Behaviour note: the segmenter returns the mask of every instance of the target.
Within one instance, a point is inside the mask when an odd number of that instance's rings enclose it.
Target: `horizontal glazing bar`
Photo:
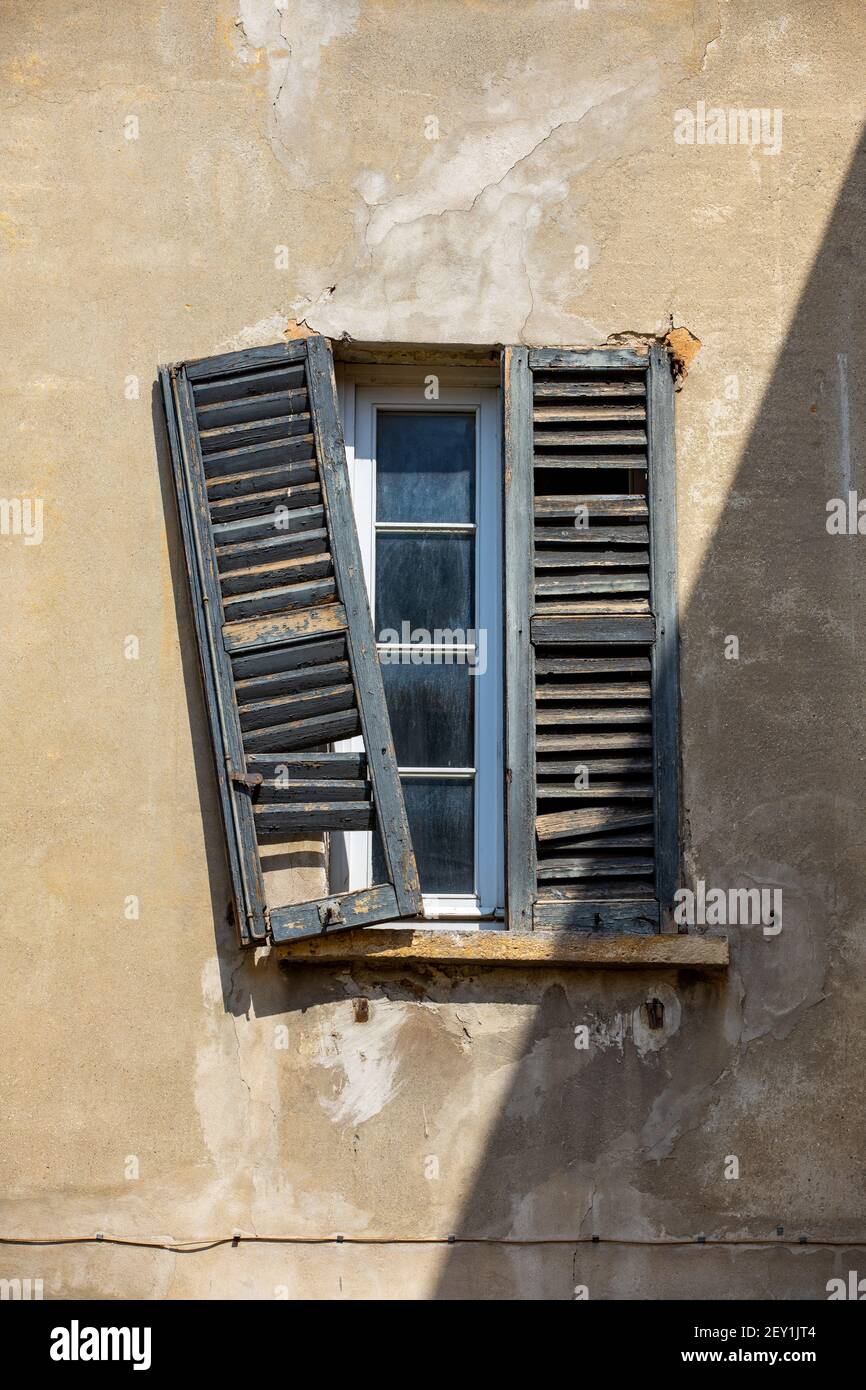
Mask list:
[[[461,532],[472,533],[477,529],[476,524],[471,522],[424,522],[376,521],[375,525],[376,531],[408,531],[428,533],[443,532]]]
[[[398,767],[400,777],[424,777],[447,778],[460,778],[468,780],[475,776],[476,769],[472,767],[455,768],[437,767]]]

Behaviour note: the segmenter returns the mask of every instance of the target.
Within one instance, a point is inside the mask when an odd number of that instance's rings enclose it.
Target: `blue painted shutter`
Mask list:
[[[584,351],[510,348],[503,353],[507,631],[507,846],[509,917],[511,927],[649,932],[669,923],[680,870],[678,701],[673,390],[667,352],[654,346],[648,354],[630,349]]]
[[[242,944],[273,942],[417,915],[421,910],[420,891],[384,696],[351,503],[330,349],[323,338],[311,337],[303,341],[223,355],[161,369],[161,380],[201,668],[217,773],[231,880]],[[271,838],[376,827],[380,831],[389,878],[369,890],[267,909],[259,847]],[[364,754],[331,753],[331,743],[363,734]]]

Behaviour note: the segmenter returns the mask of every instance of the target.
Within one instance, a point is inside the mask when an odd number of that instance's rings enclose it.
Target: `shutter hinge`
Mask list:
[[[230,781],[236,785],[250,792],[254,800],[256,800],[263,781],[263,776],[259,773],[252,773],[240,772],[232,766],[230,760],[226,758],[226,768]]]

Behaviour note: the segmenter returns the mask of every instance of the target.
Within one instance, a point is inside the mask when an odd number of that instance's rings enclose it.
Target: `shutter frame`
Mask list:
[[[253,946],[421,914],[420,887],[400,783],[358,547],[329,344],[317,337],[159,368],[174,481],[223,821],[227,857],[241,944]],[[260,836],[356,828],[378,823],[391,879],[368,890],[267,909],[259,846]],[[299,779],[288,801],[272,789],[273,804],[255,802],[270,768],[286,764]],[[313,751],[359,728],[365,741],[366,758]],[[219,416],[226,406],[234,434],[209,441],[206,456],[199,418]],[[238,680],[264,669],[271,679],[270,700],[261,698],[262,679],[253,680],[258,695],[240,698]],[[226,560],[227,537],[216,523],[229,519],[238,530],[243,556]],[[326,679],[343,683],[304,693],[336,656],[341,656]],[[292,523],[281,535],[275,521],[283,497]],[[315,552],[312,575],[331,569],[334,577],[305,581],[310,549]],[[306,392],[309,415],[293,415],[290,400]],[[334,805],[309,799],[329,786]],[[300,497],[291,497],[295,472],[304,481]],[[322,780],[330,777],[363,779],[348,783]]]
[[[534,573],[533,562],[533,493],[532,384],[528,348],[515,346],[503,349],[501,372],[503,415],[504,528],[505,718],[506,908],[509,929],[521,932],[532,930],[536,877],[535,820],[535,698],[534,648],[531,639]]]
[[[673,900],[681,872],[679,702],[673,377],[667,348],[657,343],[648,352],[630,348],[570,350],[508,346],[502,352],[504,431],[505,558],[507,923],[512,930],[547,929],[642,933],[672,930]],[[621,650],[649,650],[649,694],[652,717],[652,848],[654,852],[654,898],[603,896],[547,895],[539,878],[536,826],[536,646],[542,645],[549,656],[558,643],[582,643],[597,649],[616,642]],[[649,611],[606,610],[603,600],[586,613],[553,613],[536,597],[535,408],[546,401],[535,397],[535,373],[591,373],[595,372],[645,375]],[[641,829],[636,841],[646,841],[648,798],[627,821],[611,808],[610,823]],[[568,709],[565,697],[556,697],[559,709]],[[580,450],[585,440],[567,446]],[[607,387],[592,387],[600,396]],[[600,458],[593,467],[606,467]]]
[[[676,484],[674,417],[674,386],[669,353],[661,344],[650,347],[647,388],[648,472],[648,502],[650,514],[650,567],[652,604],[656,625],[651,678],[653,715],[654,795],[657,892],[660,908],[662,930],[673,930],[674,895],[680,883],[681,871],[679,684],[679,652],[677,571]]]

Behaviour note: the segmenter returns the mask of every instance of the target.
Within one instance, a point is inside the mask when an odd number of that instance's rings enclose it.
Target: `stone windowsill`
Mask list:
[[[624,935],[594,936],[584,933],[539,931],[519,934],[511,931],[475,931],[356,928],[301,939],[271,948],[281,960],[327,963],[344,961],[444,963],[476,965],[567,966],[582,968],[668,968],[725,969],[729,964],[728,938],[724,936],[670,935]]]

